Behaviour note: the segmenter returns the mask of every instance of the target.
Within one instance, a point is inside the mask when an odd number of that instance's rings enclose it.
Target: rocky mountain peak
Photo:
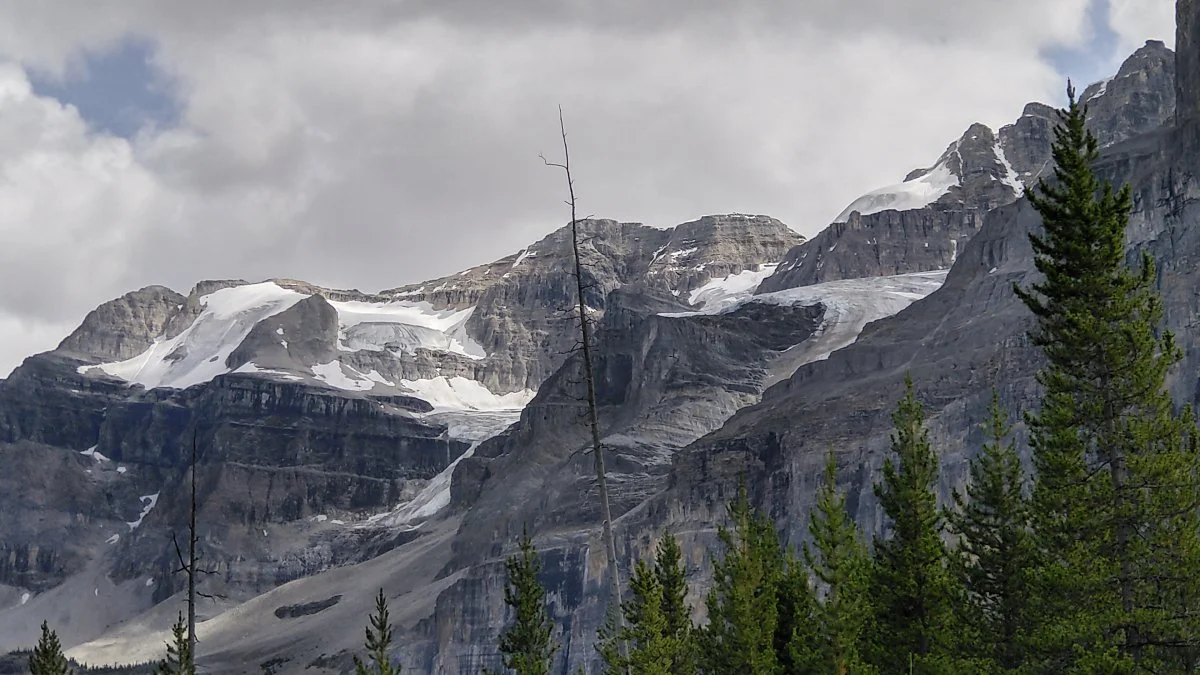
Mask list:
[[[1175,92],[1178,103],[1176,120],[1180,123],[1200,119],[1200,0],[1177,0],[1176,7],[1177,30],[1176,37],[1176,71]]]

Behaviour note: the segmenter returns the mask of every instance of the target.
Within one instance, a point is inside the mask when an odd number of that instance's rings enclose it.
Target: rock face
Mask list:
[[[1178,106],[1177,118],[1180,123],[1200,119],[1200,3],[1196,0],[1177,0],[1176,5],[1177,28],[1176,47],[1176,69],[1178,74],[1175,89]]]
[[[55,351],[31,357],[0,385],[0,469],[22,480],[6,486],[0,524],[0,649],[27,641],[44,617],[63,624],[73,615],[87,615],[59,632],[70,644],[90,640],[118,622],[154,607],[180,590],[169,536],[186,521],[192,443],[196,443],[200,533],[205,560],[220,573],[207,582],[235,603],[295,580],[380,555],[417,537],[414,527],[450,502],[449,472],[478,440],[504,429],[545,378],[559,370],[576,338],[570,306],[574,297],[569,231],[561,230],[516,255],[445,279],[376,294],[326,289],[290,279],[253,284],[238,280],[201,281],[187,296],[154,286],[101,305]],[[589,313],[598,321],[638,327],[621,347],[641,360],[615,355],[607,368],[625,373],[627,393],[606,386],[606,399],[653,395],[639,370],[668,355],[672,339],[702,343],[707,334],[673,333],[651,319],[653,309],[688,311],[690,291],[742,273],[760,274],[803,238],[769,217],[709,216],[668,230],[597,220],[582,224]],[[741,368],[766,359],[759,351],[805,340],[821,311],[806,307],[761,336],[730,338],[736,344],[707,356],[731,378],[750,382],[697,408],[694,419],[640,442],[659,453],[647,460],[660,480],[669,466],[669,451],[715,428],[739,406],[756,400],[763,371]],[[673,403],[645,413],[666,416],[708,387],[664,372],[662,385],[678,390]],[[646,482],[623,497],[631,506],[655,490]],[[102,602],[105,584],[121,588],[122,602]],[[79,604],[80,586],[93,585],[95,604]],[[640,288],[627,306],[616,300],[625,286]]]
[[[833,280],[948,269],[982,224],[984,215],[996,207],[1018,200],[1026,185],[1033,185],[1052,168],[1051,147],[1057,116],[1051,107],[1031,102],[1017,121],[995,132],[981,124],[972,125],[959,140],[952,144],[931,168],[910,172],[904,183],[869,193],[849,206],[828,229],[790,251],[773,275],[763,282],[759,291],[764,293]],[[1175,56],[1162,42],[1151,41],[1128,58],[1114,77],[1087,87],[1079,97],[1089,105],[1089,126],[1105,147],[1160,127],[1171,120],[1175,109]]]
[[[155,658],[164,638],[144,627],[170,624],[177,597],[168,533],[183,521],[191,441],[198,440],[203,549],[230,604],[202,606],[201,659],[216,673],[344,672],[377,587],[394,599],[401,661],[409,672],[474,672],[497,665],[495,639],[504,620],[502,560],[523,524],[536,535],[560,643],[555,672],[595,669],[594,637],[604,615],[607,579],[582,410],[579,357],[565,354],[573,341],[572,318],[557,311],[572,299],[568,234],[561,230],[513,256],[442,279],[372,295],[283,280],[264,286],[226,281],[203,283],[188,296],[126,302],[175,310],[113,313],[146,318],[137,338],[120,348],[99,319],[61,350],[31,358],[0,386],[0,466],[6,475],[36,474],[32,483],[4,483],[5,509],[0,509],[0,645],[28,643],[42,617],[63,625],[72,656],[93,662]],[[668,529],[680,537],[698,608],[724,504],[744,474],[753,500],[775,516],[790,543],[799,544],[829,448],[837,452],[840,482],[860,523],[878,531],[881,513],[871,490],[888,446],[889,414],[909,372],[915,379],[943,465],[941,496],[963,481],[993,386],[1011,411],[1035,404],[1038,355],[1025,338],[1031,319],[1010,290],[1035,278],[1027,236],[1040,222],[1019,189],[1046,171],[1053,111],[1032,103],[1018,121],[996,133],[974,126],[929,169],[908,176],[939,194],[929,205],[854,215],[789,253],[775,286],[753,289],[798,238],[767,217],[715,216],[665,231],[602,220],[585,223],[589,313],[597,320],[597,391],[623,574]],[[1101,114],[1106,96],[1124,97],[1129,119],[1097,114],[1098,134],[1137,134],[1106,147],[1097,169],[1105,179],[1132,185],[1136,205],[1128,239],[1131,262],[1145,250],[1156,258],[1168,320],[1186,354],[1171,383],[1179,402],[1200,402],[1200,315],[1194,297],[1200,282],[1200,125],[1137,130],[1167,115],[1167,100],[1134,95],[1154,84],[1162,47],[1149,43],[1125,75],[1088,91]],[[537,388],[518,416],[482,421],[483,410],[445,410],[446,400],[470,401],[458,377],[488,401]],[[844,277],[940,268],[949,272],[858,281]],[[190,380],[198,373],[209,378],[184,389],[130,384]],[[212,345],[209,334],[236,335],[235,344]],[[889,293],[905,302],[863,309]],[[438,377],[449,390],[413,383]]]

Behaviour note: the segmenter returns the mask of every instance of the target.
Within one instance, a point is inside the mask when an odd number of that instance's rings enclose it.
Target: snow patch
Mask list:
[[[112,545],[118,542],[120,538],[120,534],[114,534],[106,540],[106,544]]]
[[[147,578],[145,582],[145,586],[148,587],[153,586],[154,582],[154,578]]]
[[[27,604],[31,597],[31,593],[26,592],[21,595],[20,604],[23,605]]]
[[[111,461],[109,458],[102,454],[97,449],[98,446],[94,445],[84,451],[81,451],[80,454],[92,458],[98,462]]]
[[[402,386],[412,391],[414,395],[427,401],[437,410],[461,410],[484,411],[518,410],[524,408],[537,392],[528,389],[506,394],[495,394],[478,381],[459,376],[451,377],[440,376],[432,379],[400,380]]]
[[[97,368],[109,375],[149,388],[173,388],[182,389],[209,381],[231,371],[225,364],[229,356],[259,322],[288,309],[307,296],[281,287],[271,281],[221,289],[201,297],[199,301],[203,309],[190,326],[173,338],[160,337],[143,353],[124,361],[79,367],[79,372],[83,373]]]
[[[1024,184],[1021,180],[1019,175],[1007,158],[1001,143],[997,141],[994,147],[994,153],[996,158],[1005,171],[1005,176],[999,179],[1001,182],[1011,188],[1016,196],[1019,197],[1023,195],[1025,190]]]
[[[947,271],[935,271],[883,277],[834,281],[759,295],[749,295],[729,303],[706,307],[698,311],[659,314],[664,317],[678,318],[729,313],[746,304],[757,303],[785,306],[808,306],[820,304],[826,309],[821,324],[810,338],[796,347],[808,350],[804,363],[826,359],[832,352],[853,343],[868,323],[896,314],[914,302],[932,293],[944,283]]]
[[[523,249],[518,256],[510,268],[516,268],[524,261],[528,258],[536,257],[537,253],[529,249]]]
[[[379,352],[392,347],[404,353],[414,354],[418,348],[455,353],[476,360],[487,358],[487,352],[466,333],[466,324],[476,308],[435,310],[429,302],[398,301],[385,303],[369,303],[357,301],[329,301],[338,312],[341,337],[348,351],[366,350]]]
[[[301,381],[303,378],[294,374],[281,371],[266,369],[262,369],[252,362],[247,362],[233,371],[234,373],[245,374],[265,374],[279,377],[293,381]]]
[[[123,474],[127,472],[127,468],[123,466],[119,466],[115,469],[119,474]]]
[[[480,442],[476,442],[438,474],[410,501],[390,512],[371,516],[363,526],[368,527],[398,527],[415,521],[428,519],[450,504],[450,490],[453,472],[459,462],[473,455]]]
[[[959,178],[942,162],[924,175],[909,181],[875,190],[860,197],[853,202],[835,218],[834,223],[843,223],[848,221],[851,214],[856,211],[863,215],[867,215],[889,210],[904,211],[922,208],[935,202],[959,184]]]
[[[735,304],[752,295],[759,285],[775,271],[778,263],[761,265],[755,270],[748,269],[738,273],[717,279],[713,279],[690,293],[688,301],[690,305],[697,306],[706,313]]]
[[[160,492],[153,494],[139,497],[143,505],[142,511],[136,521],[126,523],[130,528],[131,532],[137,529],[146,517],[155,506],[158,500]]]

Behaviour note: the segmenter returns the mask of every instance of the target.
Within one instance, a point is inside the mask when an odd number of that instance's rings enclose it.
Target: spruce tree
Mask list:
[[[74,671],[70,668],[66,658],[62,651],[60,642],[55,631],[50,629],[47,622],[43,621],[41,625],[41,636],[29,660],[30,675],[71,675]]]
[[[686,573],[682,560],[682,554],[677,539],[668,531],[661,538],[656,549],[654,573],[662,589],[663,614],[666,619],[666,633],[685,641],[690,638],[690,634],[693,628],[690,609],[686,603],[687,587]]]
[[[622,603],[624,625],[614,631],[611,621],[606,628],[606,634],[600,650],[604,661],[606,675],[671,675],[675,670],[675,660],[680,652],[679,645],[673,636],[668,635],[668,621],[664,612],[663,588],[652,567],[644,561],[638,560],[629,587],[630,597]],[[617,646],[623,642],[627,649],[627,655],[622,656]]]
[[[553,638],[554,627],[547,608],[544,588],[538,579],[541,569],[541,562],[526,529],[523,530],[518,552],[506,560],[507,579],[505,590],[505,603],[514,614],[513,621],[500,637],[499,648],[504,668],[518,675],[545,675],[550,671],[552,657],[556,650]]]
[[[938,458],[930,443],[924,424],[924,412],[914,393],[912,378],[907,377],[905,393],[892,417],[895,429],[892,439],[893,457],[885,460],[882,482],[875,485],[875,492],[890,524],[891,537],[876,540],[872,578],[872,596],[875,600],[877,619],[873,662],[885,673],[913,672],[918,673],[947,672],[946,662],[952,653],[954,593],[946,565],[947,553],[941,536],[944,524],[935,491],[939,473]]]
[[[965,495],[954,492],[955,507],[948,515],[950,530],[957,538],[957,546],[952,557],[952,568],[965,592],[964,627],[976,649],[974,655],[991,663],[994,668],[1004,671],[1014,670],[1021,664],[1023,656],[1022,631],[1029,596],[1028,577],[1032,561],[1032,547],[1029,529],[1029,504],[1024,492],[1025,474],[1014,444],[1009,439],[1011,427],[999,401],[999,394],[994,390],[986,429],[988,440],[970,465],[970,481]]]
[[[713,561],[713,581],[706,601],[709,622],[700,633],[700,671],[708,675],[774,675],[779,667],[776,646],[776,634],[779,623],[777,588],[782,575],[781,552],[776,531],[768,520],[757,515],[749,502],[746,486],[741,484],[736,501],[727,506],[729,524],[718,527],[718,536],[724,547],[724,556]]]
[[[825,479],[818,491],[815,508],[810,517],[809,530],[812,543],[804,546],[805,559],[813,575],[825,588],[824,596],[816,612],[819,638],[816,644],[817,656],[823,672],[835,675],[856,675],[877,672],[866,661],[863,654],[863,646],[873,628],[872,607],[869,594],[870,558],[857,526],[847,510],[845,495],[838,492],[836,484],[836,459],[831,449],[825,468]]]
[[[1043,233],[1029,236],[1043,281],[1016,292],[1037,319],[1032,342],[1043,350],[1048,364],[1037,376],[1043,390],[1042,410],[1029,418],[1036,481],[1031,500],[1038,559],[1034,587],[1036,624],[1031,645],[1040,672],[1189,672],[1200,635],[1200,519],[1197,514],[1199,469],[1195,424],[1190,409],[1176,413],[1164,380],[1181,355],[1170,332],[1162,329],[1163,307],[1155,289],[1157,274],[1153,259],[1144,253],[1136,270],[1126,263],[1125,234],[1133,202],[1128,185],[1118,191],[1093,173],[1099,142],[1085,127],[1086,111],[1068,85],[1069,106],[1061,112],[1053,146],[1055,183],[1040,182],[1028,197],[1042,218]]]
[[[610,616],[602,630],[598,649],[605,664],[605,673],[612,674],[662,672],[671,675],[692,675],[696,668],[690,611],[686,603],[686,574],[682,562],[682,553],[676,539],[668,531],[657,544],[653,567],[639,561],[630,584],[631,598],[622,604],[624,625],[619,629],[614,618]],[[628,655],[622,658],[618,648],[622,641],[628,648]]]
[[[157,675],[196,675],[196,672],[188,628],[181,612],[172,628],[172,642],[167,642],[167,654],[164,660],[160,662],[157,671]]]
[[[400,675],[402,669],[399,665],[393,666],[390,654],[392,639],[392,627],[390,623],[388,606],[386,595],[381,587],[376,598],[376,611],[369,619],[369,624],[365,629],[365,648],[369,659],[374,665],[369,668],[356,656],[354,657],[355,675]]]

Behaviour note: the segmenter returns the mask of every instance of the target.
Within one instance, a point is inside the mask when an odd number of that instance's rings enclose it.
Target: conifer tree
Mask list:
[[[506,560],[507,579],[505,590],[505,603],[514,613],[513,621],[500,637],[500,651],[504,668],[518,675],[546,675],[549,671],[553,655],[557,648],[553,640],[553,624],[546,606],[545,589],[537,578],[541,572],[541,562],[526,529],[523,530],[518,552]]]
[[[692,638],[692,625],[686,601],[686,577],[682,562],[682,553],[676,540],[670,533],[665,533],[658,543],[653,566],[639,560],[630,583],[631,597],[622,604],[624,623],[619,630],[611,616],[602,629],[598,648],[605,665],[605,673],[611,675],[661,673],[665,675],[692,675],[696,669]],[[618,646],[623,643],[629,653],[622,657]]]
[[[694,672],[695,666],[694,651],[691,644],[693,628],[690,609],[686,603],[687,587],[686,572],[682,559],[682,553],[677,539],[668,531],[662,537],[657,547],[654,569],[654,573],[662,590],[662,600],[663,614],[666,622],[665,633],[677,640],[680,652],[672,672],[678,675],[685,675]]]
[[[1068,85],[1069,106],[1062,112],[1052,148],[1056,165],[1054,185],[1041,181],[1028,197],[1042,218],[1044,233],[1031,235],[1037,269],[1045,279],[1027,289],[1014,289],[1038,321],[1031,337],[1049,362],[1037,378],[1044,391],[1041,411],[1029,417],[1036,480],[1031,499],[1037,553],[1033,615],[1036,620],[1031,645],[1040,672],[1190,672],[1197,665],[1189,660],[1200,639],[1200,518],[1196,515],[1199,471],[1195,423],[1190,410],[1176,413],[1164,384],[1168,370],[1182,358],[1170,332],[1162,329],[1163,307],[1155,289],[1157,275],[1153,259],[1144,253],[1136,270],[1126,263],[1125,232],[1133,203],[1129,186],[1117,191],[1091,169],[1099,154],[1097,140],[1085,127],[1086,111]]]
[[[805,559],[814,576],[826,589],[823,599],[816,611],[819,638],[816,644],[817,658],[823,672],[835,675],[856,675],[877,672],[864,659],[862,647],[873,629],[872,607],[869,594],[870,558],[857,526],[847,510],[845,495],[838,492],[836,484],[836,459],[831,449],[825,468],[825,480],[818,491],[816,505],[810,519],[809,530],[812,544],[804,547]]]
[[[749,502],[746,486],[741,484],[736,501],[727,506],[729,524],[718,527],[718,535],[724,547],[724,556],[714,561],[712,586],[706,600],[709,622],[702,631],[700,641],[701,671],[707,675],[773,675],[780,666],[776,650],[776,633],[779,623],[777,587],[782,575],[778,537],[771,523],[755,513]]]
[[[55,631],[50,629],[47,622],[43,621],[41,625],[41,636],[29,660],[30,675],[71,675],[74,671],[69,668],[69,664],[62,650],[60,642]]]
[[[188,629],[181,612],[172,628],[172,642],[167,642],[167,654],[164,660],[160,662],[157,671],[157,675],[196,675],[196,671]]]
[[[930,443],[924,424],[924,412],[914,393],[912,378],[907,377],[905,393],[892,417],[895,429],[892,439],[893,458],[886,459],[883,471],[883,481],[875,486],[875,492],[890,523],[891,537],[876,540],[872,578],[872,596],[875,601],[877,620],[873,662],[885,673],[913,672],[918,673],[947,672],[946,662],[952,652],[953,630],[953,589],[946,566],[947,553],[941,537],[944,524],[942,511],[938,507],[935,489],[939,474],[938,458]]]
[[[392,639],[392,632],[386,595],[381,587],[376,598],[376,611],[369,619],[369,624],[365,629],[365,647],[368,657],[373,666],[369,668],[356,656],[354,657],[355,675],[400,675],[402,669],[399,665],[393,666],[390,654]]]
[[[971,640],[978,648],[975,655],[1003,671],[1015,670],[1022,663],[1023,649],[1020,639],[1029,596],[1028,577],[1032,560],[1032,547],[1029,529],[1029,505],[1024,493],[1025,474],[1014,444],[1009,440],[1011,426],[1000,404],[998,392],[993,391],[989,421],[986,427],[988,440],[970,465],[970,482],[965,495],[954,492],[955,507],[949,514],[950,529],[957,537],[957,546],[951,559],[952,568],[965,592],[963,619]]]

